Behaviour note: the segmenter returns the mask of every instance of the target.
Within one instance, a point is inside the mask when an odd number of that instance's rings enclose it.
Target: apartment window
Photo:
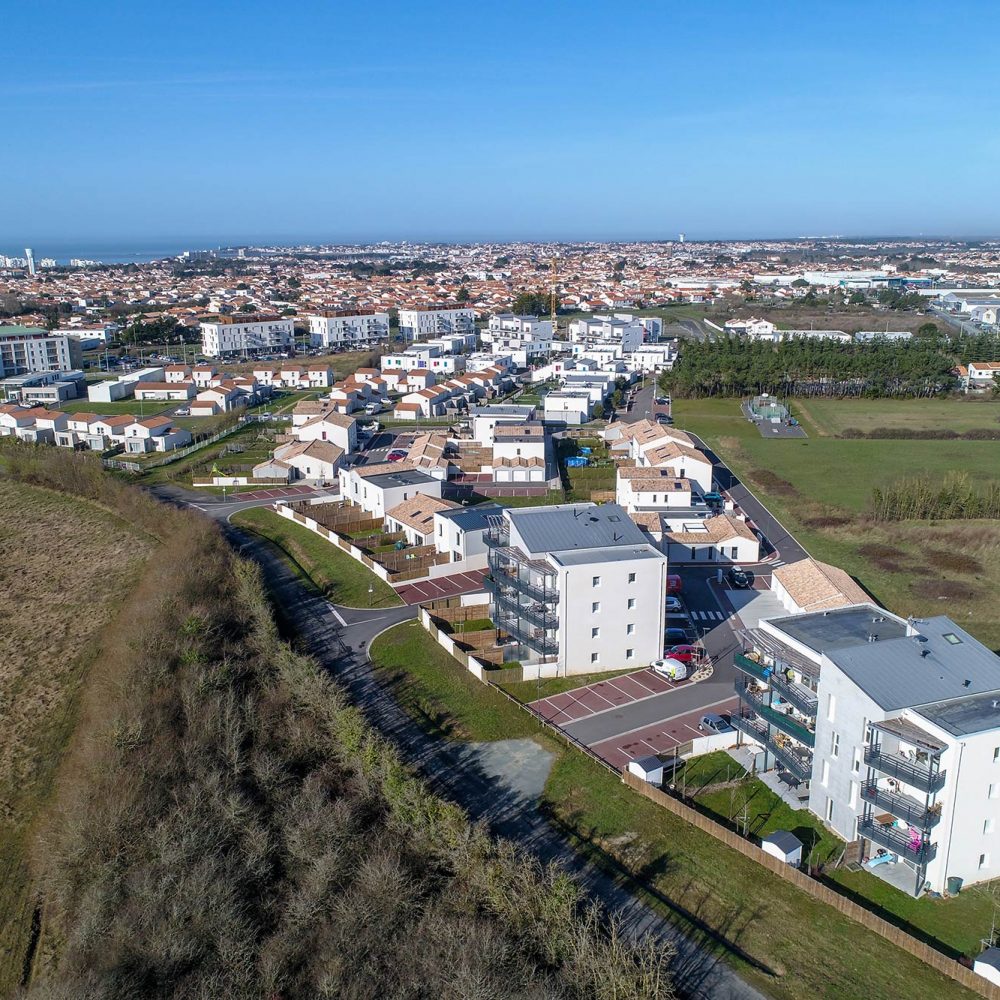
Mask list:
[[[601,584],[601,576],[594,576],[592,579],[592,587],[599,587]]]
[[[992,818],[987,818],[983,824],[983,833],[984,835],[993,833],[995,829],[995,820]]]
[[[984,853],[979,856],[979,864],[978,866],[980,870],[985,869],[989,867],[989,854]]]
[[[634,624],[628,623],[626,629],[626,635],[630,635],[634,634]]]
[[[631,610],[635,609],[636,605],[636,598],[629,598],[627,601],[627,610]]]
[[[595,639],[600,637],[600,627],[592,627],[591,632],[591,639]]]
[[[592,664],[599,662],[599,653],[592,653],[590,659]]]
[[[636,580],[636,575],[633,571],[628,574],[628,583],[634,583]]]
[[[598,613],[601,608],[600,602],[592,602],[592,613]]]
[[[826,807],[826,821],[832,824],[833,816],[834,801],[832,797],[828,797]]]
[[[736,559],[738,553],[738,549],[736,546],[732,546],[730,550],[730,554],[731,558]]]
[[[833,722],[835,717],[836,701],[835,695],[832,693],[828,693],[827,698],[827,706],[826,715],[828,721]]]
[[[993,760],[995,764],[1000,758],[1000,747],[995,747],[993,753]]]
[[[839,758],[840,740],[839,733],[833,732],[831,735],[831,756],[835,759]]]
[[[859,749],[855,747],[853,754],[852,770],[855,774],[860,772],[862,756]]]
[[[828,784],[830,767],[828,761],[824,760],[822,764],[821,779],[821,784],[825,786]]]
[[[626,648],[626,660],[630,660],[634,658],[634,648]]]

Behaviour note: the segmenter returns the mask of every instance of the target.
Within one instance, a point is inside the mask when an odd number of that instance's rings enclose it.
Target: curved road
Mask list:
[[[416,608],[405,606],[386,609],[358,609],[332,605],[309,590],[266,543],[235,528],[228,521],[231,514],[246,507],[267,505],[269,501],[211,502],[204,496],[170,485],[151,490],[163,501],[193,507],[219,522],[233,546],[260,566],[273,597],[302,648],[334,676],[376,729],[392,740],[436,792],[462,806],[473,821],[485,822],[495,834],[514,841],[544,862],[556,862],[574,874],[587,892],[622,920],[624,926],[635,935],[650,934],[677,949],[673,970],[678,989],[684,996],[706,1000],[765,1000],[765,996],[741,979],[721,958],[728,952],[753,963],[753,959],[740,950],[737,932],[727,939],[666,898],[659,900],[702,931],[697,937],[683,932],[636,896],[639,886],[608,857],[601,868],[587,861],[538,808],[538,804],[486,772],[473,745],[442,741],[429,736],[398,706],[390,691],[378,682],[367,654],[368,644],[383,630],[416,617]],[[757,918],[750,900],[745,913],[733,913],[730,927],[740,927]]]

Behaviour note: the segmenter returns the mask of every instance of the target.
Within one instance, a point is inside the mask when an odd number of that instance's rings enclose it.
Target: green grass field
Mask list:
[[[995,612],[1000,593],[1000,525],[992,521],[916,521],[885,524],[871,523],[865,516],[873,486],[885,486],[914,475],[942,476],[952,472],[965,472],[973,483],[996,479],[1000,468],[1000,441],[882,440],[845,440],[816,436],[807,439],[765,440],[741,414],[735,399],[674,400],[676,425],[699,434],[760,498],[814,557],[841,567],[855,577],[880,603],[898,614],[924,616],[947,614],[991,648],[1000,650],[1000,623]],[[879,401],[867,410],[875,421],[883,421],[890,401]],[[850,419],[858,420],[865,403],[854,404]],[[828,409],[840,404],[823,401]]]
[[[406,710],[430,732],[445,738],[485,741],[509,738],[534,738],[556,755],[542,803],[554,823],[595,863],[638,880],[646,900],[689,932],[714,946],[754,985],[776,1000],[796,1000],[809,996],[856,1000],[888,1000],[899,996],[901,982],[911,994],[949,1000],[972,997],[970,993],[698,830],[627,788],[618,777],[550,735],[532,717],[468,673],[415,622],[407,622],[383,634],[372,644],[371,655],[378,674],[390,685]],[[950,915],[938,931],[947,945],[961,951],[979,928],[971,916],[959,935]],[[724,780],[717,754],[691,765],[691,783]],[[789,809],[790,817],[768,808],[771,821],[801,824]],[[927,900],[922,919],[937,929],[936,913]],[[969,914],[980,912],[966,902]]]
[[[141,409],[142,417],[149,417],[181,405],[179,401],[140,401],[133,398],[111,402],[92,402],[87,399],[71,400],[57,407],[67,413],[85,412],[107,415],[134,414],[139,417]]]
[[[984,399],[956,400],[952,399],[872,400],[803,399],[794,401],[792,411],[802,422],[808,433],[824,436],[836,436],[851,428],[867,432],[880,428],[904,428],[910,430],[953,430],[957,432],[980,429],[1000,430],[1000,400]]]
[[[312,585],[325,594],[334,603],[357,608],[381,608],[399,605],[403,602],[388,584],[346,553],[308,529],[284,518],[267,508],[259,507],[240,511],[232,517],[232,523],[253,532],[267,540],[277,548],[284,559]],[[369,594],[370,585],[374,590]]]

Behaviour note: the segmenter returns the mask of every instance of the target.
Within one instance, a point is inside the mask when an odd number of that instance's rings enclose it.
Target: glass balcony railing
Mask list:
[[[936,792],[944,786],[946,779],[946,772],[932,770],[928,765],[912,761],[898,754],[883,753],[878,747],[869,747],[865,749],[864,759],[865,763],[881,773],[893,777],[907,784],[926,792]]]
[[[558,600],[558,590],[529,582],[517,573],[509,571],[501,566],[490,565],[491,577],[486,578],[486,588],[494,592],[491,588],[500,587],[510,587],[538,602],[555,604]]]
[[[880,787],[874,782],[867,782],[862,785],[861,794],[862,799],[903,820],[909,825],[926,830],[936,826],[940,819],[940,811],[936,809],[928,809],[925,804],[905,795]]]
[[[936,844],[925,841],[893,826],[880,824],[869,818],[864,818],[858,825],[858,835],[867,839],[918,865],[924,865],[936,857]]]
[[[802,685],[789,680],[780,670],[772,673],[770,680],[771,687],[783,700],[788,702],[801,713],[811,718],[815,718],[818,710],[818,697],[811,691]]]
[[[778,729],[795,740],[811,748],[815,747],[815,734],[805,725],[797,721],[791,716],[772,707],[766,703],[762,697],[741,681],[737,679],[735,686],[738,696],[755,711],[762,720]]]
[[[545,604],[526,605],[518,602],[517,596],[509,596],[503,593],[502,588],[493,588],[492,593],[494,602],[501,611],[506,611],[529,622],[533,625],[546,630],[556,629],[558,625],[558,615],[548,610]]]

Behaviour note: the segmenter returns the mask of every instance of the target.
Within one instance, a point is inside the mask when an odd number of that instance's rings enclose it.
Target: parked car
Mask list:
[[[665,651],[664,656],[688,663],[697,660],[701,658],[701,650],[696,646],[689,644],[678,644],[671,647]]]
[[[724,503],[724,498],[721,493],[714,491],[703,494],[704,501],[709,504],[720,504]]]
[[[396,462],[401,461],[406,458],[406,452],[395,450],[387,453],[386,460],[389,462]]]
[[[688,674],[688,665],[684,662],[667,656],[666,658],[654,661],[650,665],[651,669],[656,673],[674,680],[682,680],[687,678]]]
[[[670,626],[666,628],[664,632],[665,642],[671,645],[680,644],[687,644],[692,637],[689,633],[688,629]]]
[[[683,605],[679,598],[669,594],[665,599],[666,612],[683,612]]]
[[[667,574],[667,592],[670,594],[680,594],[683,588],[681,576],[676,574]]]
[[[734,728],[724,716],[714,713],[709,713],[702,717],[701,726],[713,733],[724,733],[735,732]]]
[[[753,583],[753,576],[749,573],[741,568],[737,567],[732,567],[728,572],[726,577],[730,585],[736,589],[746,589],[751,587]]]
[[[190,416],[190,408],[182,406],[177,408],[174,412],[174,415],[179,417],[186,416]]]

